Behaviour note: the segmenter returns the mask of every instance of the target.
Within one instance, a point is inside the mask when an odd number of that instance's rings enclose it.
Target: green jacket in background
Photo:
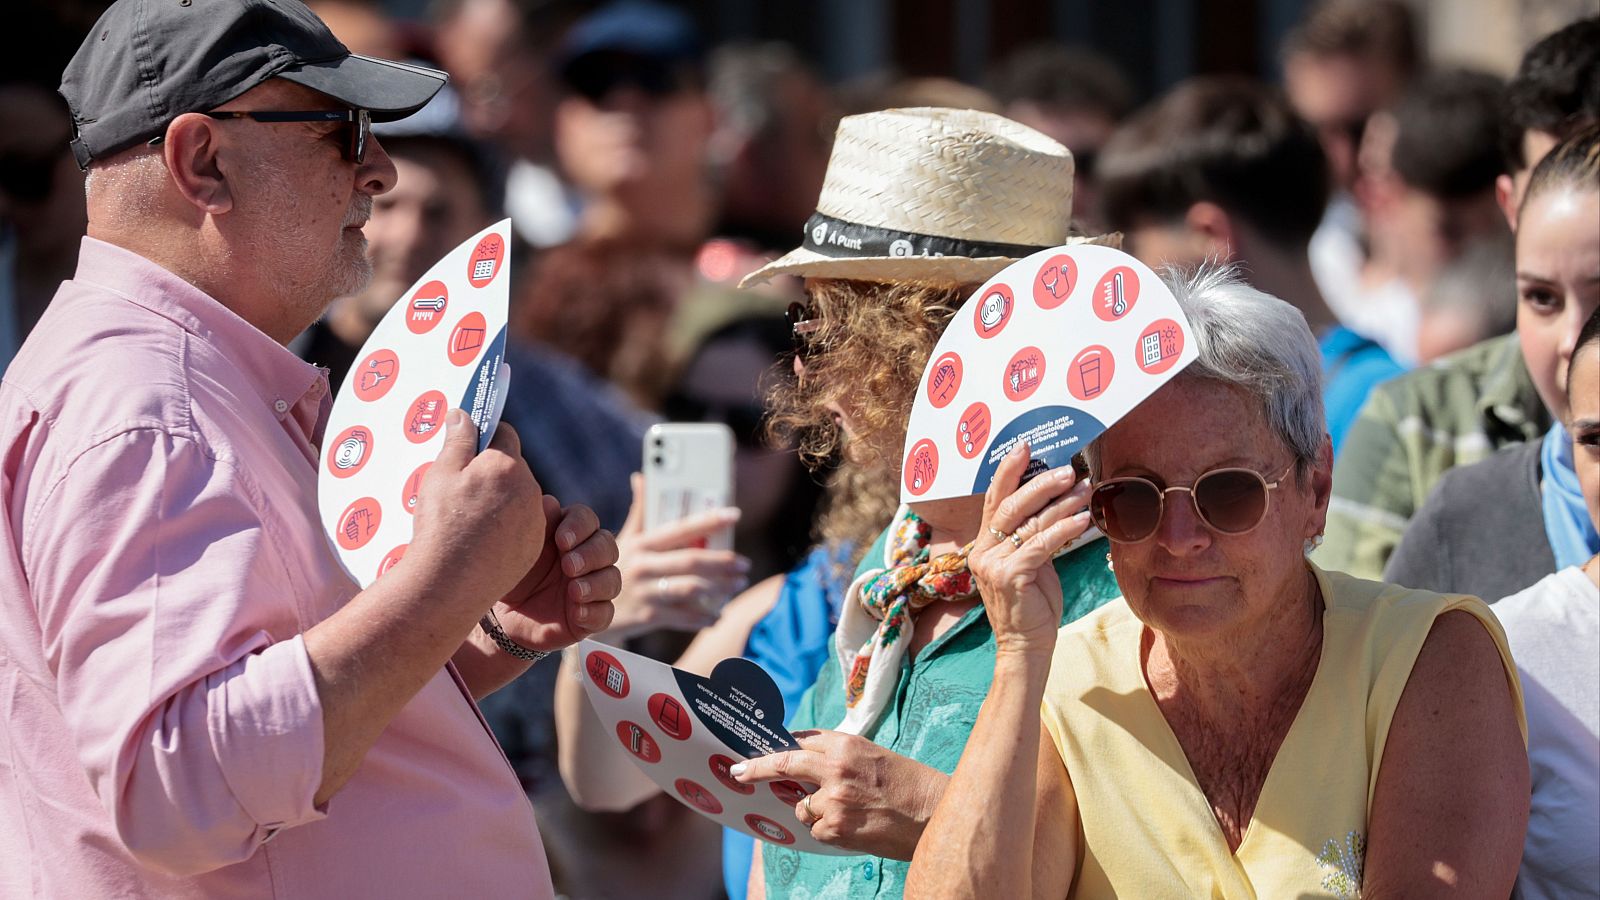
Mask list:
[[[981,603],[920,651],[900,675],[893,703],[868,737],[881,746],[950,774],[954,772],[992,680],[996,644]],[[767,897],[794,900],[820,900],[824,898],[900,898],[910,863],[868,856],[835,857],[801,853],[766,843],[762,848]],[[1080,618],[1121,594],[1107,563],[1108,542],[1100,538],[1054,561],[1063,589],[1062,625]],[[803,695],[790,729],[833,728],[845,717],[843,677],[835,655],[825,664],[815,684]],[[857,573],[882,564],[887,530],[866,554]]]
[[[1320,567],[1380,581],[1387,561],[1412,518],[1446,470],[1482,460],[1503,446],[1540,438],[1552,424],[1522,359],[1516,333],[1487,340],[1375,387],[1346,436],[1334,469],[1333,488],[1324,543],[1312,557]]]

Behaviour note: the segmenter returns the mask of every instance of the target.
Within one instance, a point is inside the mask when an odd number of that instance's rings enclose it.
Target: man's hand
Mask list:
[[[512,427],[502,422],[486,450],[477,453],[478,432],[464,411],[452,410],[447,419],[447,434],[435,463],[429,468],[419,493],[412,541],[398,566],[423,595],[448,598],[482,615],[496,598],[506,595],[535,564],[541,544],[546,541],[547,513],[540,500],[542,493],[520,452],[520,441]]]
[[[561,649],[609,626],[615,611],[612,602],[621,589],[621,575],[617,568],[618,550],[614,536],[600,528],[596,513],[581,504],[563,508],[557,499],[546,494],[542,499],[543,519],[556,524],[547,530],[540,555],[521,580],[495,608],[501,626],[514,641],[531,649],[552,650]]]
[[[819,789],[795,804],[796,817],[815,839],[827,844],[887,858],[910,860],[924,828],[949,781],[949,775],[881,747],[861,737],[830,731],[805,731],[794,734],[802,748],[748,760],[731,767],[736,780],[746,783],[788,780]]]

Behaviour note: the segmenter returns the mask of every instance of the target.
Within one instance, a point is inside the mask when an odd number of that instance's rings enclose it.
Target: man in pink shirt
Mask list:
[[[545,498],[518,453],[518,436],[504,425],[481,455],[466,415],[453,410],[441,452],[423,485],[411,548],[398,565],[365,591],[346,576],[317,523],[316,463],[330,402],[324,372],[295,358],[283,345],[369,275],[360,226],[396,174],[368,122],[401,117],[423,105],[444,80],[438,73],[352,56],[298,0],[119,0],[97,24],[67,70],[62,87],[75,118],[74,152],[87,170],[88,229],[75,278],[64,283],[0,387],[0,897],[548,897],[552,890],[531,807],[473,702],[527,669],[531,659],[608,625],[619,580],[615,545],[588,510]]]

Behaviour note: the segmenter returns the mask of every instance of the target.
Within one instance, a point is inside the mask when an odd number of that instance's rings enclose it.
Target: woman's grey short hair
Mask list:
[[[1257,400],[1268,426],[1295,455],[1298,470],[1303,473],[1316,461],[1326,430],[1322,390],[1322,366],[1320,349],[1302,313],[1296,307],[1246,284],[1235,267],[1207,263],[1190,274],[1168,270],[1162,275],[1187,317],[1198,358],[1176,377],[1183,379],[1204,379],[1238,387]],[[1098,472],[1097,448],[1090,446],[1089,461]]]

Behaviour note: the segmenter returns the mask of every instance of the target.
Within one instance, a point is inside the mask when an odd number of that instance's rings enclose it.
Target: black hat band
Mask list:
[[[812,215],[806,224],[802,248],[832,258],[858,258],[961,257],[977,259],[995,257],[1019,258],[1044,249],[1049,245],[1029,245],[974,241],[923,234],[852,223],[819,212]]]

